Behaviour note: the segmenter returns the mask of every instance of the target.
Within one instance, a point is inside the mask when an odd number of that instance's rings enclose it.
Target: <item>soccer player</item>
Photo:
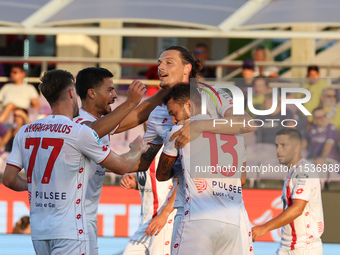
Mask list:
[[[9,157],[3,178],[4,185],[16,191],[28,190],[30,205],[30,217],[33,246],[37,254],[89,254],[87,222],[85,210],[85,193],[87,189],[89,176],[94,169],[89,168],[90,159],[104,167],[118,174],[123,174],[130,170],[138,161],[142,153],[148,149],[148,144],[139,137],[130,145],[131,150],[127,153],[119,156],[112,152],[106,145],[102,144],[96,132],[87,126],[78,124],[72,121],[79,111],[73,77],[71,73],[61,70],[53,70],[46,73],[41,79],[40,90],[50,104],[52,111],[51,115],[21,128],[15,138],[12,152]],[[27,176],[27,180],[18,175],[23,167]]]
[[[113,75],[109,70],[102,68],[89,67],[82,70],[77,74],[76,88],[77,92],[81,99],[82,105],[78,115],[74,120],[77,123],[88,125],[96,131],[104,144],[109,147],[110,145],[109,134],[118,133],[134,127],[146,121],[150,113],[157,105],[161,103],[161,98],[165,91],[160,91],[152,97],[146,100],[137,107],[136,107],[140,101],[146,90],[144,84],[138,81],[134,81],[129,87],[127,100],[111,112],[110,104],[114,103],[117,96],[114,90],[114,86],[112,80]],[[86,192],[85,203],[88,223],[90,246],[90,255],[98,254],[97,237],[97,222],[98,206],[99,202],[105,175],[105,169],[91,160],[91,167],[97,171],[92,171],[89,180],[88,188]]]
[[[284,185],[282,194],[283,204],[283,212],[278,216],[262,225],[253,227],[252,232],[254,241],[265,234],[269,231],[282,227],[282,235],[280,245],[275,254],[280,255],[297,255],[301,254],[314,255],[322,255],[322,243],[320,238],[324,230],[324,225],[322,204],[321,195],[320,181],[313,165],[301,157],[301,147],[302,139],[300,133],[294,129],[283,129],[278,132],[275,140],[278,161],[289,169],[288,175]]]
[[[172,254],[186,254],[190,251],[207,254],[252,254],[253,250],[251,240],[248,235],[250,228],[249,220],[242,201],[241,165],[245,166],[245,149],[242,135],[223,135],[205,132],[178,151],[174,146],[175,142],[169,142],[171,135],[181,127],[175,125],[169,133],[160,160],[157,170],[157,180],[167,180],[171,175],[171,170],[179,155],[182,165],[183,178],[177,177],[185,186],[184,197],[184,215],[179,226],[173,243]],[[201,97],[197,89],[192,87],[188,83],[172,87],[169,92],[163,99],[172,118],[174,124],[187,119],[193,120],[210,119],[211,116],[201,114]],[[225,169],[221,173],[217,170],[206,171],[209,166],[218,166],[233,167],[232,171]],[[248,221],[248,229],[244,235],[244,241],[240,235],[240,222],[245,225]],[[205,170],[199,171],[195,176],[194,170],[198,167]],[[197,226],[203,227],[204,231],[198,231]],[[233,235],[226,234],[233,231]]]
[[[182,46],[171,46],[162,52],[158,60],[158,71],[161,87],[167,89],[184,82],[189,83],[191,79],[196,80],[198,74],[202,67],[201,62],[193,57],[192,53]],[[156,155],[162,146],[165,140],[167,134],[173,125],[166,106],[162,105],[155,108],[150,115],[148,121],[147,130],[144,136],[145,140],[149,141],[150,147],[148,151],[142,155],[140,162],[132,171],[146,171],[153,161]],[[212,121],[208,120],[200,121],[190,122],[184,124],[183,128],[173,134],[171,140],[177,137],[175,141],[176,147],[182,147],[190,141],[205,131],[233,134],[244,133],[253,131],[254,127],[238,125],[216,125],[216,128],[213,128]],[[247,121],[251,119],[249,115],[236,117],[232,115],[232,99],[227,93],[222,90],[216,90],[203,84],[201,84],[209,93],[215,95],[214,99],[208,96],[207,103],[208,110],[211,114],[225,118],[230,121],[231,119],[235,122]],[[177,214],[183,210],[184,201],[177,199],[184,196],[181,195],[174,201],[174,206],[177,210]],[[181,171],[181,164],[179,160],[175,165],[175,178]],[[180,181],[177,190],[177,194],[184,191]],[[214,100],[222,102],[215,105]]]

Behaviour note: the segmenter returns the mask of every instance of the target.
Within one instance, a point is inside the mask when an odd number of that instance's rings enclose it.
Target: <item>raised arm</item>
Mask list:
[[[165,94],[167,90],[161,89],[156,94],[144,101],[131,111],[123,120],[120,124],[120,125],[116,133],[119,133],[135,127],[147,121],[150,114],[154,109],[157,106],[162,104],[162,98]]]
[[[85,124],[95,130],[100,138],[108,134],[117,127],[126,116],[138,105],[146,90],[145,85],[139,81],[134,81],[129,87],[127,100],[115,109],[110,113],[97,120],[93,122],[84,122],[81,124]]]
[[[19,175],[19,172],[22,170],[12,165],[7,165],[3,176],[3,184],[7,187],[15,191],[24,191],[28,190],[27,180],[23,178]]]

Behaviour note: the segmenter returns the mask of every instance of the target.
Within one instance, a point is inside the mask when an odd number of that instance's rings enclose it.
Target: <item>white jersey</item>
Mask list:
[[[233,107],[233,101],[229,94],[224,91],[224,90],[208,86],[202,83],[198,83],[202,86],[198,90],[201,95],[202,99],[206,101],[206,109],[208,114],[217,118],[223,118],[227,110]],[[174,167],[175,172],[175,176],[178,180],[178,185],[176,198],[174,206],[176,208],[183,207],[185,204],[185,194],[184,177],[182,173],[180,160],[177,160]],[[171,118],[168,114],[167,109],[165,106],[166,113],[170,119],[171,124]]]
[[[138,188],[142,200],[141,211],[141,223],[146,229],[153,217],[157,215],[165,205],[170,192],[173,188],[173,184],[172,179],[162,182],[157,181],[156,176],[156,166],[158,165],[159,155],[158,153],[155,159],[150,166],[149,171],[141,172],[137,172],[137,178]],[[167,223],[165,227],[168,225]]]
[[[282,195],[284,210],[291,206],[294,199],[303,200],[307,202],[302,215],[298,217],[292,222],[282,227],[282,236],[279,250],[286,251],[303,248],[304,249],[310,249],[322,245],[320,237],[324,230],[324,224],[321,194],[320,180],[319,179],[317,173],[310,171],[312,169],[313,165],[305,159],[301,159],[298,163],[289,170],[288,176],[285,182]]]
[[[152,163],[148,171],[144,172],[138,172],[137,175],[138,188],[142,199],[141,212],[141,221],[142,227],[146,229],[153,217],[157,215],[166,204],[167,200],[172,194],[173,183],[172,179],[160,183],[156,178],[156,168],[158,164],[159,154],[161,153],[158,153],[155,159]],[[162,105],[163,106],[157,106],[149,116],[147,128],[146,132],[143,138],[151,144],[162,145],[167,133],[172,127],[171,118],[168,113],[166,106]]]
[[[103,185],[105,176],[105,168],[104,168],[92,161],[91,160],[90,165],[91,170],[96,170],[90,172],[89,180],[88,185],[86,192],[85,199],[85,206],[86,208],[87,220],[97,221],[98,206]],[[92,122],[97,120],[97,118],[83,109],[79,109],[79,116],[73,119],[74,122],[81,124],[88,121]],[[109,135],[106,135],[101,138],[101,142],[108,147],[110,147],[110,139]],[[117,127],[113,132],[118,129],[118,125]]]
[[[240,209],[242,204],[241,167],[245,159],[245,152],[243,135],[222,135],[205,132],[182,149],[178,150],[174,147],[174,142],[168,141],[172,134],[181,127],[176,125],[168,135],[166,144],[163,151],[167,156],[177,157],[179,151],[182,164],[182,169],[185,180],[185,200],[183,221],[202,220],[215,220],[240,226]],[[190,120],[201,119],[204,116],[195,116]]]
[[[85,125],[81,125],[73,122],[65,116],[59,115],[50,115],[31,124],[23,126],[15,137],[12,152],[7,162],[8,164],[25,169],[27,177],[30,206],[30,217],[32,236],[32,240],[67,239],[88,240],[85,209],[85,194],[87,187],[88,180],[91,169],[89,158],[98,163],[102,162],[109,155],[110,150],[107,146],[103,145],[95,132]]]

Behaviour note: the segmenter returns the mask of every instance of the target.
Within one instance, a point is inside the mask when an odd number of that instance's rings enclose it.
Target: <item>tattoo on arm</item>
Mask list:
[[[142,153],[142,157],[145,161],[149,162],[152,162],[160,148],[161,148],[161,146],[157,146],[157,145],[150,144],[150,146],[148,150],[143,154]]]
[[[158,178],[159,176],[161,180],[169,180],[173,175],[172,166],[173,168],[174,163],[175,163],[177,158],[171,157],[167,157],[163,160],[161,161],[161,165],[160,165],[157,170]]]

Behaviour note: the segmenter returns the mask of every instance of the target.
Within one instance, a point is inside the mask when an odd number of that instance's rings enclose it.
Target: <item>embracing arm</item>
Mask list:
[[[148,170],[151,164],[158,152],[162,145],[149,144],[149,148],[146,152],[141,155],[140,159],[136,164],[129,172],[146,171]]]
[[[305,207],[307,203],[307,201],[303,200],[293,199],[293,204],[290,206],[279,215],[273,219],[261,225],[253,227],[252,229],[253,241],[254,241],[258,238],[264,235],[268,232],[275,229],[279,228],[291,223],[294,220],[302,214]]]
[[[128,97],[126,101],[120,105],[110,113],[104,116],[93,122],[84,122],[81,124],[85,124],[94,129],[100,138],[108,134],[121,123],[121,122],[139,103],[146,90],[145,85],[139,81],[134,81],[129,87],[128,93]]]
[[[248,125],[249,121],[252,119],[247,112],[243,115],[233,115],[233,108],[229,108],[225,113],[223,118],[210,119],[206,120],[188,121],[184,122],[183,128],[174,133],[170,139],[171,142],[176,138],[175,147],[178,148],[183,148],[188,142],[193,140],[197,138],[200,134],[204,132],[208,132],[222,134],[227,134],[231,135],[248,133],[256,130],[256,127],[252,127],[256,124],[252,123],[251,122],[252,126]]]
[[[162,101],[162,97],[165,95],[166,91],[167,90],[161,89],[156,94],[144,101],[130,112],[123,120],[120,124],[120,125],[116,133],[119,133],[135,127],[138,125],[143,123],[148,120],[149,114],[153,111],[156,106],[161,105]]]
[[[3,184],[7,187],[13,190],[18,191],[24,191],[28,190],[27,180],[23,178],[19,175],[20,169],[12,165],[6,165],[5,171],[3,177]]]
[[[113,172],[114,173],[122,175],[126,173],[132,169],[138,162],[141,156],[144,152],[146,152],[149,147],[146,141],[144,140],[139,136],[130,144],[130,146],[131,150],[128,152],[124,154],[120,155],[115,154],[112,150],[107,158],[102,162],[99,164],[103,167]]]

